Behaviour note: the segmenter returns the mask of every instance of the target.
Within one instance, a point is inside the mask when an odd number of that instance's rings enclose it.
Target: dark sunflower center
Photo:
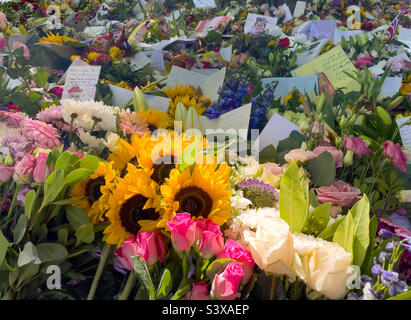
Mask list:
[[[122,178],[128,173],[127,168],[127,163],[122,170],[120,174],[121,179]],[[134,157],[128,162],[136,166],[137,168],[138,166],[138,161],[136,157]]]
[[[212,199],[209,194],[200,188],[195,186],[182,188],[176,195],[175,200],[179,202],[179,206],[178,213],[188,212],[193,216],[207,218],[211,211],[212,207]]]
[[[136,195],[124,202],[120,210],[120,216],[121,224],[128,233],[137,234],[141,227],[138,222],[140,220],[156,220],[159,218],[159,214],[152,208],[148,209],[143,209],[148,199],[141,195]]]
[[[101,176],[95,179],[90,179],[86,185],[85,192],[85,194],[90,205],[99,200],[99,199],[102,195],[102,192],[100,191],[100,187],[104,185],[105,185],[105,177]]]
[[[175,167],[175,157],[173,156],[167,155],[157,160],[153,167],[154,171],[151,177],[152,179],[160,185],[164,183],[166,178],[169,178],[170,174],[170,173]]]
[[[149,123],[148,128],[150,131],[151,132],[152,132],[158,129],[155,125],[151,124],[150,125]]]

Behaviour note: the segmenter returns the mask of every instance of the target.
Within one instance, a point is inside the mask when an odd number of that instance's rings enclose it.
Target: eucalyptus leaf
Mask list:
[[[65,207],[66,211],[66,216],[70,224],[73,228],[75,230],[81,226],[90,224],[90,222],[87,216],[87,215],[83,209],[71,206],[67,206]]]
[[[27,242],[24,246],[23,250],[19,255],[17,264],[19,268],[30,263],[39,264],[41,263],[38,253],[34,244],[30,242]]]
[[[26,194],[25,199],[24,207],[25,211],[25,215],[28,221],[30,221],[32,214],[33,208],[36,198],[36,192],[33,190],[31,190]]]
[[[19,218],[15,228],[13,232],[13,242],[16,244],[20,243],[24,236],[27,228],[27,220],[26,216],[22,214]]]
[[[66,248],[62,245],[58,243],[41,243],[36,246],[36,247],[38,254],[39,257],[42,262],[46,262],[55,261],[65,258],[68,254],[68,252]]]

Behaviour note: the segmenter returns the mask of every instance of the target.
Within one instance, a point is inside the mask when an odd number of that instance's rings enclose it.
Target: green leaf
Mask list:
[[[49,154],[46,162],[47,166],[53,166],[53,168],[57,159],[60,156],[60,152],[58,148],[53,148]]]
[[[26,194],[25,199],[24,207],[25,211],[25,215],[28,221],[30,221],[32,214],[33,208],[36,198],[36,192],[33,190],[31,190]]]
[[[55,165],[55,170],[63,170],[66,174],[69,170],[69,166],[71,166],[71,153],[69,152],[63,152],[58,158]]]
[[[36,246],[36,247],[39,257],[42,262],[48,262],[63,259],[68,255],[68,251],[67,250],[63,245],[56,243],[41,243]]]
[[[370,221],[369,216],[370,204],[368,199],[366,195],[364,194],[363,198],[359,201],[352,207],[350,211],[352,214],[354,225],[354,231],[353,254],[353,264],[361,267],[363,261],[365,257],[366,253],[368,247],[370,242],[369,235],[369,229]]]
[[[40,266],[39,264],[30,263],[30,264],[25,265],[20,268],[18,274],[18,278],[17,287],[21,287],[19,286],[26,280],[30,279],[38,273]]]
[[[385,299],[388,300],[411,300],[411,285],[409,288],[408,286],[408,291],[392,297]]]
[[[91,172],[89,169],[85,168],[80,168],[74,170],[67,175],[65,179],[65,183],[67,186],[71,186],[79,183],[83,181],[89,177],[91,173]]]
[[[292,162],[287,170],[284,174],[281,180],[279,200],[280,216],[284,220],[289,224],[291,232],[300,232],[304,225],[307,215],[307,210],[306,194],[308,191],[304,190],[303,183],[301,182],[298,165],[293,160]]]
[[[343,247],[346,251],[352,254],[353,254],[354,231],[354,220],[350,211],[345,217],[337,228],[333,237],[333,242],[337,243]]]
[[[32,103],[37,103],[42,97],[42,95],[34,91],[31,91],[28,95],[29,101]]]
[[[137,255],[132,257],[134,262],[134,271],[135,271],[141,285],[142,285],[146,288],[149,293],[150,300],[155,300],[155,289],[148,269],[146,264],[139,255]]]
[[[65,207],[66,211],[66,216],[70,224],[73,228],[75,230],[81,226],[90,224],[90,222],[87,216],[87,215],[83,209],[71,206],[67,206]]]
[[[192,284],[193,283],[196,281],[192,279],[185,279],[180,285],[178,290],[176,292],[171,299],[172,300],[178,300],[186,296],[189,291],[191,290]]]
[[[375,215],[370,219],[369,230],[369,236],[370,242],[363,262],[361,268],[361,273],[364,274],[371,275],[371,270],[373,263],[373,254],[375,242],[378,226],[378,219]]]
[[[336,170],[333,159],[332,155],[328,152],[323,152],[316,158],[310,161],[307,167],[307,169],[310,174],[311,179],[314,185],[319,187],[323,186],[327,186],[331,184],[334,180],[336,175]]]
[[[33,243],[29,242],[27,242],[24,246],[23,250],[19,255],[17,264],[19,268],[20,267],[32,263],[36,264],[40,264],[41,262],[37,251],[36,248]]]
[[[179,166],[179,170],[182,172],[187,168],[194,166],[195,162],[196,162],[199,149],[199,145],[197,139],[195,139],[195,141],[188,146],[184,151],[182,155],[182,162]]]
[[[325,203],[321,205],[316,207],[311,213],[305,225],[305,229],[308,231],[304,233],[306,233],[311,234],[315,236],[317,236],[327,227],[330,217],[330,213],[331,203]]]
[[[33,79],[35,83],[38,88],[44,88],[47,83],[49,74],[48,73],[44,68],[38,67],[37,66],[37,71],[35,75],[34,74]]]
[[[93,174],[96,171],[99,165],[99,160],[96,156],[90,155],[88,155],[84,157],[75,162],[74,165],[75,168],[85,168],[89,169]]]
[[[58,240],[61,244],[65,246],[67,245],[68,235],[68,230],[65,228],[63,228],[58,230]]]
[[[275,161],[276,155],[277,154],[276,151],[275,147],[271,144],[266,147],[259,153],[259,157],[260,163],[273,162]]]
[[[6,255],[7,250],[9,246],[9,242],[8,241],[4,236],[1,230],[0,231],[0,266],[2,265]]]
[[[20,242],[23,238],[25,234],[27,226],[27,219],[25,215],[20,215],[16,226],[13,232],[13,242],[16,244],[20,243]]]
[[[95,235],[94,234],[93,226],[90,222],[89,224],[78,227],[75,232],[76,237],[78,241],[79,244],[81,242],[88,243],[88,244],[93,242],[94,240]]]
[[[172,275],[169,269],[166,267],[162,275],[159,286],[158,285],[157,294],[156,292],[157,299],[162,299],[166,298],[169,293],[171,292],[172,288]]]
[[[55,170],[47,179],[44,187],[45,191],[45,195],[43,201],[42,207],[44,207],[48,204],[54,201],[56,198],[60,193],[64,187],[65,185],[64,171],[62,170]]]

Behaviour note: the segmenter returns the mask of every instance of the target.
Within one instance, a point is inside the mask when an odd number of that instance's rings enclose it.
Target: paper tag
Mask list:
[[[274,17],[269,17],[262,15],[260,15],[249,13],[246,22],[244,26],[244,33],[259,34],[266,34],[269,32],[270,28],[276,26],[278,21],[278,18]]]
[[[277,97],[284,97],[291,92],[295,86],[303,95],[305,92],[309,93],[313,92],[316,86],[318,90],[318,77],[315,75],[307,75],[309,76],[304,76],[284,78],[278,77],[269,78],[261,79],[263,87],[267,84],[271,84],[278,80],[278,84],[275,90],[274,95]]]
[[[194,2],[195,7],[200,9],[209,8],[216,8],[216,4],[214,0],[193,0]]]
[[[150,62],[153,68],[165,71],[165,66],[164,62],[163,51],[161,50],[154,50],[152,51],[142,51],[142,53],[147,56],[147,57],[152,61]]]
[[[410,119],[411,119],[411,117],[403,117],[405,118],[400,118],[396,120],[398,127],[400,127],[402,128],[399,129],[403,145],[408,151],[411,151],[411,125],[406,125],[402,127],[401,125]]]
[[[259,137],[251,149],[260,152],[268,146],[272,144],[276,148],[281,140],[287,139],[293,130],[300,132],[299,128],[297,125],[283,117],[276,112],[271,118],[261,133]],[[258,150],[256,149],[258,145]]]
[[[81,101],[94,100],[96,89],[96,85],[98,81],[100,73],[101,66],[71,66],[68,71],[66,80],[63,92],[62,99],[73,99]]]
[[[401,87],[402,83],[402,76],[398,77],[386,77],[382,87],[381,89],[381,93],[384,98],[391,97],[398,93]]]
[[[229,62],[231,61],[232,53],[232,45],[229,46],[224,48],[221,48],[220,50],[220,54],[223,58],[225,60]]]
[[[171,87],[182,84],[190,85],[196,88],[200,87],[204,96],[215,100],[218,96],[218,91],[223,84],[226,71],[226,67],[214,73],[210,76],[203,75],[197,72],[192,71],[181,68],[173,65],[168,77],[167,85]]]
[[[294,17],[298,18],[299,17],[303,15],[305,11],[306,7],[306,1],[297,1],[296,4],[294,11]]]

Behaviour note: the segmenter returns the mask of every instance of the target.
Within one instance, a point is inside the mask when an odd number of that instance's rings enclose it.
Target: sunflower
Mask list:
[[[118,61],[123,59],[123,55],[122,50],[115,46],[112,47],[110,47],[109,51],[109,55],[112,61]]]
[[[154,231],[161,217],[161,213],[159,198],[156,192],[156,183],[150,179],[151,172],[143,169],[137,169],[133,164],[128,164],[127,170],[128,172],[124,178],[119,178],[115,188],[112,194],[109,198],[109,209],[106,215],[110,223],[108,227],[104,230],[104,236],[103,240],[109,244],[120,246],[125,239],[140,232]]]
[[[101,53],[95,52],[90,52],[89,54],[88,52],[87,59],[90,61],[94,61],[94,59],[100,55],[101,55]]]
[[[199,115],[202,115],[207,109],[211,102],[211,100],[202,96],[201,89],[195,90],[192,86],[186,85],[177,85],[173,88],[167,86],[163,91],[167,96],[170,99],[168,112],[171,117],[174,118],[177,104],[180,102],[187,108],[194,107]]]
[[[208,164],[195,165],[193,172],[188,168],[181,172],[177,169],[173,169],[170,174],[170,178],[166,179],[166,183],[161,186],[161,193],[163,197],[161,204],[165,210],[163,219],[159,223],[158,227],[165,227],[167,221],[173,218],[177,213],[187,212],[191,214],[193,218],[206,218],[211,220],[220,226],[231,218],[231,207],[230,203],[231,191],[229,184],[229,175],[230,169],[226,163],[217,166]]]
[[[71,199],[78,201],[72,205],[82,209],[86,212],[91,223],[96,224],[104,221],[104,214],[108,208],[108,198],[110,194],[110,190],[113,188],[117,175],[112,161],[107,163],[101,161],[97,170],[84,181],[74,186],[71,192]]]
[[[170,127],[172,123],[172,119],[171,118],[167,113],[157,110],[152,110],[151,107],[146,111],[140,110],[138,112],[138,116],[145,122],[149,125],[149,130],[152,132],[156,130],[157,129],[166,129]]]
[[[76,42],[76,40],[70,37],[64,36],[60,36],[59,33],[55,34],[51,33],[53,32],[48,32],[46,37],[43,37],[39,39],[39,42],[49,42],[59,44],[64,44],[64,42]]]

